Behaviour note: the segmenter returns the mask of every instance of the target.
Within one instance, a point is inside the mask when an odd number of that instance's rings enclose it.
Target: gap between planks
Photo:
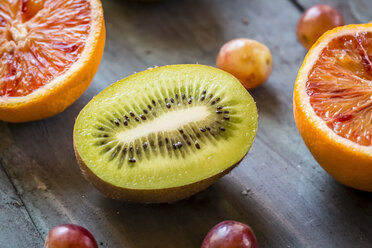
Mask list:
[[[304,6],[301,5],[298,1],[299,0],[289,0],[289,2],[291,2],[300,12],[304,12],[305,10]]]

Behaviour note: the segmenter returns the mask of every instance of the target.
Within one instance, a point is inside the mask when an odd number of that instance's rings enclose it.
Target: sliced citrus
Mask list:
[[[337,180],[348,186],[367,191],[372,191],[372,24],[361,24],[359,25],[350,25],[336,28],[324,34],[315,44],[308,53],[298,74],[294,91],[294,115],[298,129],[306,144],[319,164]]]
[[[0,70],[0,119],[11,122],[20,122],[41,119],[54,115],[62,111],[79,97],[89,85],[98,67],[103,51],[105,35],[102,6],[99,0],[20,0],[10,1],[0,0],[0,57],[1,61]]]

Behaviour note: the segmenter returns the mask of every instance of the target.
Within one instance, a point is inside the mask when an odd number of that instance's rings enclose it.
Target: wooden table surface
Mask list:
[[[169,0],[154,4],[141,4],[118,0],[103,0],[107,32],[105,52],[99,69],[89,89],[69,108],[55,117],[40,121],[20,124],[0,123],[0,248],[42,247],[46,235],[51,227],[65,223],[75,223],[84,226],[93,233],[101,247],[150,248],[188,248],[199,247],[207,231],[218,222],[229,219],[245,222],[254,228],[260,247],[349,247],[361,248],[372,247],[372,194],[354,190],[341,185],[334,180],[320,168],[307,149],[297,131],[292,114],[292,94],[296,75],[306,52],[296,40],[295,31],[297,21],[304,9],[320,1],[288,0]],[[92,97],[115,81],[151,66],[181,63],[197,63],[213,65],[220,46],[227,41],[239,37],[249,37],[265,43],[272,51],[274,63],[273,71],[268,81],[261,87],[250,91],[257,103],[259,114],[259,129],[251,151],[236,169],[202,193],[174,204],[147,205],[123,203],[105,198],[82,177],[74,156],[72,144],[72,133],[74,121],[79,112]],[[363,21],[347,1],[324,0],[341,11],[347,23],[359,23]]]

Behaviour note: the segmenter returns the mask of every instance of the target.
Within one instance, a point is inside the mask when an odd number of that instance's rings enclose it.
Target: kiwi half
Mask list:
[[[250,148],[255,136],[257,127],[257,109],[252,97],[235,77],[221,70],[212,67],[200,65],[170,65],[147,70],[130,76],[111,85],[91,100],[80,113],[74,126],[74,148],[81,169],[85,177],[105,195],[111,198],[127,201],[150,203],[171,202],[185,198],[207,187],[220,177],[227,173],[240,162]]]

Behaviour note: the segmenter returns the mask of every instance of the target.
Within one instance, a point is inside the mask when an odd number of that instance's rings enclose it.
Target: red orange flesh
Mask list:
[[[332,129],[335,133],[343,137],[361,145],[368,146],[372,146],[372,57],[372,33],[368,32],[364,32],[351,35],[347,35],[335,38],[321,51],[319,58],[311,70],[306,85],[306,90],[315,113],[325,121],[328,127]]]
[[[29,94],[52,81],[55,78],[63,74],[70,68],[72,64],[78,60],[83,50],[90,30],[91,16],[90,2],[86,0],[69,0],[65,1],[47,0],[22,0],[14,1],[0,0],[0,57],[2,61],[0,71],[0,96],[6,96],[10,97],[25,96]]]
[[[101,0],[0,0],[0,120],[11,122],[24,122],[43,119],[60,113],[70,105],[86,90],[93,78],[98,68],[103,52],[105,41],[105,29]]]

